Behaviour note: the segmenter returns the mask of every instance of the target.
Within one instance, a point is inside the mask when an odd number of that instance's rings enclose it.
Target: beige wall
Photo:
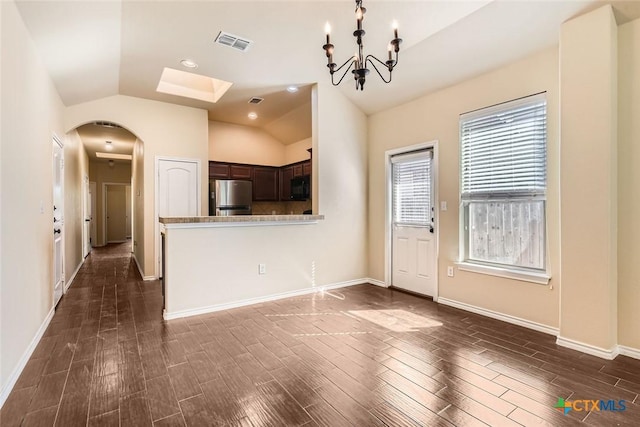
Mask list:
[[[314,140],[314,158],[322,159],[320,167],[316,168],[320,192],[318,211],[327,218],[314,225],[293,225],[183,229],[169,230],[167,243],[166,284],[168,302],[167,311],[172,314],[181,311],[246,299],[366,278],[367,274],[366,244],[367,240],[367,187],[366,116],[354,106],[338,91],[330,85],[319,85],[313,93],[318,105],[314,109],[314,116],[319,124]],[[258,263],[266,263],[266,275],[258,275]]]
[[[82,263],[84,259],[84,240],[83,229],[84,225],[85,187],[84,179],[88,174],[88,157],[78,133],[74,130],[66,134],[64,142],[64,180],[65,186],[64,215],[65,223],[64,230],[65,252],[65,286],[69,286],[69,280]]]
[[[144,145],[144,186],[141,193],[144,197],[144,260],[140,262],[144,267],[144,275],[148,278],[157,277],[156,266],[157,255],[156,251],[155,186],[156,157],[161,156],[200,160],[201,170],[201,183],[206,183],[208,178],[208,125],[207,114],[204,110],[126,96],[118,95],[68,107],[65,111],[65,129],[74,129],[80,125],[98,120],[112,121],[121,125],[134,134]],[[202,215],[208,215],[207,196],[207,185],[201,185],[200,199]]]
[[[252,127],[213,121],[209,121],[209,160],[273,166],[280,166],[285,164],[285,146],[279,141],[261,129]]]
[[[558,327],[559,299],[558,295],[559,275],[558,149],[558,50],[554,48],[531,56],[525,59],[387,111],[369,117],[369,275],[375,279],[385,281],[385,150],[438,140],[438,175],[436,179],[439,201],[447,201],[447,212],[439,212],[439,297],[441,297],[524,319],[554,328]],[[447,266],[454,266],[459,254],[459,114],[543,91],[547,91],[548,111],[548,183],[547,224],[549,266],[552,287],[481,274],[456,270],[454,278],[446,276]]]
[[[640,224],[640,167],[640,113],[640,20],[636,20],[619,27],[618,35],[619,86],[618,111],[619,126],[618,131],[619,142],[618,163],[618,269],[618,339],[620,345],[640,349]]]
[[[133,214],[133,234],[132,239],[134,259],[138,265],[140,270],[144,271],[144,218],[144,144],[137,138],[134,146],[132,164],[132,192],[133,202],[132,206]]]
[[[65,134],[62,119],[63,105],[42,63],[13,2],[1,1],[0,68],[2,94],[1,103],[0,141],[2,149],[1,164],[1,239],[2,267],[0,279],[1,304],[0,309],[0,405],[16,375],[38,331],[52,308],[53,281],[52,182],[52,136],[55,132],[62,139]]]
[[[105,197],[103,183],[118,183],[131,185],[132,181],[132,167],[131,162],[116,161],[113,168],[109,167],[108,163],[104,162],[89,161],[89,173],[90,181],[96,182],[96,212],[95,216],[97,223],[97,239],[96,246],[102,246],[106,244],[106,241],[104,233],[105,229],[104,202]]]
[[[284,160],[284,164],[290,164],[306,160],[312,157],[307,150],[312,148],[312,138],[308,138],[285,146]]]
[[[607,5],[564,24],[561,29],[560,54],[562,142],[561,159],[561,217],[562,277],[560,323],[560,337],[607,350],[613,349],[617,343],[617,48],[617,29],[611,6]]]

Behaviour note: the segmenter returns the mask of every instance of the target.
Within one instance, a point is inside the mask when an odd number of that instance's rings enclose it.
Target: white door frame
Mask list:
[[[97,234],[98,227],[97,220],[97,212],[98,214],[97,205],[97,183],[94,181],[89,181],[89,186],[92,192],[93,196],[91,202],[91,213],[92,211],[91,219],[92,217],[90,229],[91,247],[98,247]]]
[[[423,150],[431,149],[433,152],[432,177],[433,193],[435,253],[435,291],[433,297],[433,301],[437,302],[439,287],[439,270],[438,266],[439,260],[439,208],[438,185],[438,140],[426,142],[398,148],[385,151],[385,286],[389,287],[392,283],[392,223],[393,219],[392,206],[392,174],[391,159],[393,156]]]
[[[88,175],[85,175],[83,179],[83,210],[82,233],[82,246],[83,258],[86,258],[89,254],[91,250],[90,235],[91,237],[91,224],[90,220],[87,225],[87,219],[89,219],[96,213],[92,212],[90,216],[88,211],[91,211],[91,201],[89,196],[90,192],[90,184]]]
[[[62,295],[64,295],[66,291],[65,286],[66,282],[65,271],[65,235],[66,233],[64,221],[65,220],[64,213],[65,174],[64,173],[64,144],[61,138],[56,133],[52,133],[52,142],[58,145],[62,151],[62,157],[61,162],[62,162],[60,182],[61,192],[61,198],[62,206],[59,207],[61,211],[61,218],[59,225],[61,228],[61,244],[60,249],[61,253],[60,255],[61,259]],[[53,263],[54,261],[52,276],[55,282],[55,261],[56,263],[55,254],[55,238],[54,236],[52,249],[53,253]],[[55,292],[52,292],[53,304],[54,308],[56,305],[55,296]],[[55,186],[55,174],[52,181]],[[55,223],[54,226],[51,230],[52,232],[55,228]],[[53,283],[54,289],[55,291],[55,283]],[[54,175],[56,172],[54,169],[53,171]]]
[[[154,276],[156,279],[160,278],[161,273],[160,268],[161,247],[159,216],[159,161],[167,161],[188,162],[196,164],[197,190],[196,197],[197,212],[199,216],[202,212],[201,199],[202,184],[201,179],[201,163],[200,159],[196,158],[170,157],[166,156],[155,156],[154,183],[155,187],[154,196],[154,249],[155,247],[154,260],[155,272]]]
[[[107,207],[106,186],[121,186],[125,187],[132,184],[128,183],[106,182],[102,182],[102,199],[103,203],[102,205],[103,209],[102,222],[103,236],[104,246],[108,245],[107,230],[107,225],[106,227],[107,219],[106,215],[107,211]],[[120,241],[119,243],[123,243],[127,241],[127,240]],[[117,243],[119,242],[112,242],[113,243]]]

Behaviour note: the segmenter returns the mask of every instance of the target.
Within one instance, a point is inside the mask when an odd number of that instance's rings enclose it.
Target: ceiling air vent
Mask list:
[[[110,128],[117,128],[122,129],[122,126],[118,125],[118,124],[106,121],[97,121],[93,123],[95,125]]]
[[[221,31],[217,36],[213,43],[215,43],[230,47],[243,52],[247,51],[253,42],[244,38],[227,33]]]
[[[259,97],[253,97],[249,99],[248,103],[251,104],[258,104],[265,100],[264,99]]]

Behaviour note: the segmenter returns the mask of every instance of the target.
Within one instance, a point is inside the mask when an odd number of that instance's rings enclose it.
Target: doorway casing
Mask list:
[[[394,156],[427,150],[433,150],[433,156],[432,170],[433,178],[433,203],[435,250],[435,290],[432,301],[437,302],[439,285],[439,222],[438,173],[438,140],[431,141],[397,148],[385,151],[385,266],[384,270],[385,276],[385,286],[392,286],[392,241],[393,237],[392,230],[393,215],[392,208],[393,201],[392,168],[392,157]]]

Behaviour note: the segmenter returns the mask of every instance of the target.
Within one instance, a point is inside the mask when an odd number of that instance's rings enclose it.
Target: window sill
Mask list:
[[[466,262],[457,262],[456,264],[459,270],[489,275],[533,283],[544,285],[548,285],[551,277],[545,273],[539,273],[527,271],[503,268],[484,265]]]

